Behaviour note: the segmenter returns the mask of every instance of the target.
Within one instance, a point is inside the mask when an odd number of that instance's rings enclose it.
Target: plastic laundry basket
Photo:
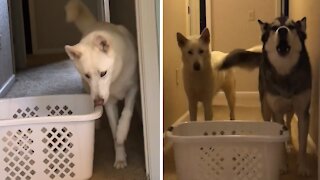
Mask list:
[[[212,121],[210,122],[192,122],[182,123],[172,128],[171,132],[168,133],[168,137],[173,143],[175,162],[178,179],[183,180],[273,180],[279,179],[279,172],[280,164],[283,159],[284,142],[289,138],[287,130],[280,124],[269,122],[229,121]]]
[[[92,171],[94,148],[94,120],[99,118],[102,113],[102,107],[95,108],[89,95],[59,95],[57,96],[48,96],[7,99],[0,100],[0,180],[41,180],[60,179],[67,180],[74,179],[81,180],[88,179],[92,176]]]

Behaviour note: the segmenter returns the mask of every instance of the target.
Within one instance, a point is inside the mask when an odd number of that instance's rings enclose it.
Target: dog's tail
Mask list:
[[[249,70],[253,70],[255,68],[259,67],[260,64],[263,58],[262,53],[262,47],[260,44],[259,46],[255,46],[251,48],[244,50],[246,49],[237,49],[230,52],[225,58],[221,66],[220,65],[220,70],[228,69],[234,67],[239,67],[244,68]]]
[[[90,11],[86,5],[80,0],[69,0],[65,7],[66,15],[66,21],[69,22],[74,23],[81,32],[82,34],[86,34],[91,31],[92,27],[97,23],[97,19],[95,17]]]

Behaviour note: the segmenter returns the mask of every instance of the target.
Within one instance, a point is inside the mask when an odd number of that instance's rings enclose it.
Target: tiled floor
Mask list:
[[[280,176],[280,180],[317,180],[317,157],[314,155],[309,155],[310,164],[312,168],[312,176],[307,178],[298,176],[297,173],[296,159],[297,155],[296,151],[289,154],[289,170],[288,174]],[[170,150],[164,153],[164,180],[176,180],[177,178],[175,171],[174,158],[172,148]],[[261,120],[260,108],[256,107],[236,107],[236,119],[247,120]],[[223,106],[214,106],[214,119],[221,120],[228,119],[228,108]],[[295,149],[297,149],[297,125],[296,121],[293,121],[292,124],[293,144],[294,142]],[[203,119],[202,111],[200,111],[198,115],[198,119]],[[309,154],[311,154],[311,150],[308,148]]]

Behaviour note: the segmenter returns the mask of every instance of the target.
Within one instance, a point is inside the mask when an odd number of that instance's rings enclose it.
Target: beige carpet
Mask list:
[[[289,170],[288,174],[280,176],[280,180],[317,180],[317,157],[311,153],[311,149],[308,147],[309,156],[309,160],[311,164],[312,170],[312,176],[307,178],[298,176],[297,173],[296,159],[297,155],[296,150],[289,154]],[[260,108],[256,107],[236,107],[236,119],[245,120],[262,120],[261,114],[260,112]],[[177,180],[175,172],[174,158],[172,148],[170,150],[164,153],[164,176],[163,176],[165,180]],[[214,119],[221,120],[229,119],[229,111],[227,107],[223,106],[214,106]],[[293,144],[297,150],[297,124],[295,120],[293,120],[292,124]],[[203,112],[201,109],[198,115],[198,119],[203,119]]]

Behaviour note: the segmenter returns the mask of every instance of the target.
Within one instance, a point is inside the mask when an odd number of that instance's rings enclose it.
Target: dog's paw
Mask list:
[[[117,169],[122,169],[126,167],[127,167],[127,163],[126,160],[116,160],[114,164],[114,167]]]
[[[114,167],[117,169],[121,169],[126,167],[127,166],[126,155],[127,157],[125,150],[125,148],[123,144],[115,144],[115,154],[116,152]]]
[[[305,165],[299,165],[298,168],[298,175],[303,176],[310,176],[311,174],[311,170]]]
[[[235,115],[232,113],[230,113],[230,120],[235,120]]]

